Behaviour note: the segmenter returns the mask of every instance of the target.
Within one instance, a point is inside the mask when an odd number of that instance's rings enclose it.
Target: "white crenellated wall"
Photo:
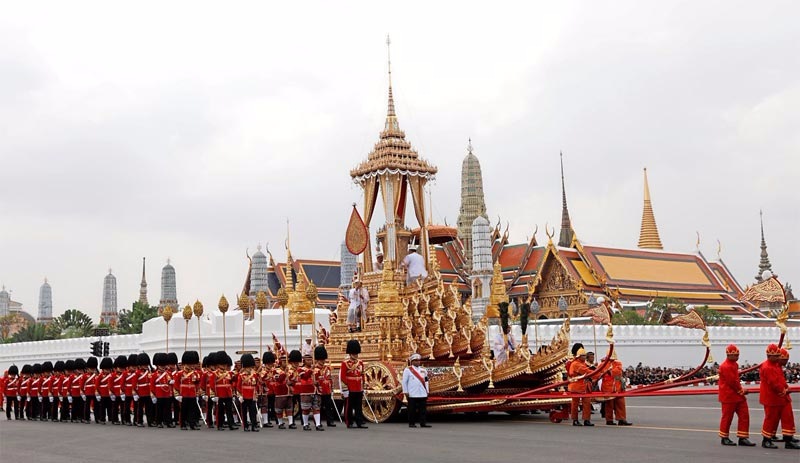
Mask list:
[[[643,364],[649,366],[692,367],[698,364],[705,352],[701,343],[702,331],[672,326],[627,325],[614,327],[615,348],[622,362],[627,365]],[[12,364],[39,363],[47,360],[56,361],[89,356],[91,342],[98,338],[75,338],[69,339],[23,343],[0,344],[0,372]],[[778,342],[779,330],[772,324],[759,327],[709,327],[713,358],[718,361],[725,359],[724,350],[729,343],[736,343],[741,352],[740,364],[762,362],[767,344]],[[109,342],[111,356],[124,355],[145,351],[151,355],[165,350],[167,326],[161,317],[145,322],[142,334],[109,336],[102,339]],[[197,319],[193,317],[187,325],[178,313],[169,324],[169,349],[180,354],[184,351],[184,335],[187,335],[186,347],[190,350],[198,350]],[[223,316],[219,311],[214,311],[203,315],[200,322],[202,339],[202,354],[223,349]],[[232,358],[239,358],[235,352],[242,349],[242,314],[237,310],[226,315],[227,351]],[[273,331],[283,343],[282,312],[276,308],[263,311],[263,346],[271,346]],[[571,342],[582,342],[588,350],[595,350],[593,327],[576,319],[571,326]],[[259,312],[255,319],[244,323],[244,349],[259,351]],[[301,334],[299,329],[287,330],[288,350],[298,348],[303,337],[309,334],[310,326],[304,326]],[[560,328],[560,323],[538,324],[539,341],[549,342]],[[596,326],[598,358],[606,352],[605,327]],[[316,312],[317,322],[329,327],[328,310],[317,308]],[[800,326],[792,326],[786,334],[792,343],[800,342]],[[535,326],[531,324],[528,332],[530,347],[534,347]],[[521,338],[520,326],[513,326],[517,341]],[[792,361],[798,361],[799,354],[793,354]],[[496,326],[491,326],[491,333],[496,333]]]

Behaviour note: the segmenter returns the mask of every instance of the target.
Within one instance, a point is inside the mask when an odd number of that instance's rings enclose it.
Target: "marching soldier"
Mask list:
[[[197,399],[197,392],[201,378],[201,374],[197,369],[200,363],[198,352],[194,351],[185,351],[182,357],[182,370],[176,374],[175,381],[176,391],[178,395],[176,399],[180,404],[180,414],[179,419],[181,430],[187,430],[187,423],[192,430],[199,430],[196,425],[199,420],[200,411]]]
[[[241,370],[237,378],[236,387],[238,398],[242,406],[241,415],[243,430],[248,433],[252,429],[253,432],[259,432],[256,404],[255,405],[256,392],[259,386],[259,377],[255,370],[255,360],[251,354],[243,354],[240,360],[241,366]]]
[[[265,351],[262,356],[262,363],[260,371],[260,381],[262,385],[262,399],[266,399],[266,406],[262,408],[262,425],[269,428],[273,427],[272,423],[273,417],[277,423],[275,415],[275,394],[270,386],[272,373],[275,367],[275,354],[270,351]]]
[[[316,426],[318,430],[324,430],[318,421],[319,417],[319,404],[317,399],[312,354],[302,355],[302,360],[303,364],[297,368],[297,379],[294,385],[294,392],[300,396],[300,404],[302,416],[303,429],[307,431],[311,430],[309,422],[309,417],[312,413],[312,408],[315,418],[317,419]]]
[[[217,356],[216,352],[212,352],[205,358],[206,366],[204,373],[204,390],[206,394],[204,397],[206,405],[206,423],[209,429],[214,427],[216,419],[215,419],[217,407],[217,398],[215,395],[215,385],[216,371],[218,366],[216,361]]]
[[[85,375],[86,363],[83,358],[74,359],[74,368],[72,380],[70,383],[70,396],[69,401],[71,406],[70,409],[70,414],[71,422],[76,423],[78,422],[85,423],[84,408],[84,402],[82,392],[85,382]]]
[[[59,421],[59,410],[62,399],[61,390],[62,392],[62,382],[66,380],[64,375],[65,363],[59,360],[54,363],[51,385],[51,390],[50,397],[48,398],[50,410],[49,415],[52,422],[56,422]]]
[[[84,418],[86,423],[91,423],[91,413],[94,409],[94,420],[97,425],[98,422],[100,403],[96,400],[97,392],[97,385],[98,371],[97,373],[98,362],[96,357],[89,357],[86,362],[86,370],[83,382],[82,398],[84,399]]]
[[[51,409],[50,401],[52,397],[52,386],[53,378],[52,374],[53,370],[53,365],[51,361],[42,362],[42,379],[40,387],[40,398],[39,407],[40,405],[39,417],[40,421],[45,421],[49,418]]]
[[[133,398],[134,402],[134,418],[133,416],[134,425],[138,427],[144,427],[144,417],[147,417],[148,428],[155,426],[155,420],[153,410],[153,405],[151,400],[150,377],[150,356],[146,353],[142,352],[137,355],[137,368],[134,384]]]
[[[755,446],[755,444],[749,441],[749,410],[746,397],[747,392],[742,387],[740,382],[738,361],[739,357],[739,351],[737,345],[731,344],[726,349],[726,360],[719,366],[718,397],[722,410],[719,434],[722,445],[733,446],[738,445],[729,438],[729,431],[735,413],[738,418],[737,434],[739,446]]]
[[[114,360],[114,368],[113,379],[111,382],[111,387],[110,396],[112,404],[112,414],[111,423],[115,425],[119,425],[122,406],[125,399],[124,389],[124,383],[127,366],[127,356],[121,355]]]
[[[781,411],[781,415],[780,419],[782,432],[782,438],[785,443],[786,448],[796,449],[800,448],[800,440],[794,438],[795,430],[795,422],[792,407],[792,401],[788,391],[788,386],[785,375],[783,370],[788,362],[789,358],[789,350],[781,348],[778,360],[778,365],[780,369],[782,382],[787,391],[784,397],[784,402]]]
[[[225,430],[223,426],[227,426],[231,430],[235,430],[239,428],[234,424],[233,413],[233,388],[231,367],[233,363],[229,355],[224,351],[217,352],[217,359],[218,367],[215,379],[215,395],[218,400],[217,405],[217,431]]]
[[[127,358],[127,366],[122,374],[121,409],[121,423],[128,426],[132,426],[131,413],[133,404],[134,388],[136,381],[138,366],[138,354],[130,354]]]
[[[328,427],[336,427],[334,418],[337,414],[336,406],[332,398],[332,388],[331,367],[327,364],[328,354],[324,345],[318,345],[314,351],[314,359],[316,362],[314,369],[315,381],[318,394],[320,398],[320,408],[324,413]],[[315,421],[319,429],[320,421],[315,414]]]
[[[296,429],[294,409],[296,404],[300,409],[300,397],[299,390],[303,388],[298,385],[299,379],[299,372],[300,364],[302,361],[302,353],[298,350],[293,350],[289,353],[288,360],[288,365],[286,369],[287,383],[292,398],[291,407],[284,412],[288,412],[289,420],[289,429]]]
[[[19,389],[19,368],[15,365],[11,365],[8,370],[8,377],[4,386],[6,403],[5,409],[7,420],[11,420],[12,409],[13,411],[15,421],[20,419],[20,413],[18,397]]]
[[[112,408],[111,389],[114,378],[113,367],[114,369],[114,361],[109,357],[104,357],[100,362],[99,366],[101,371],[96,378],[95,396],[96,402],[95,414],[96,420],[105,425],[111,417]],[[99,409],[99,419],[98,416],[98,407]]]
[[[354,425],[360,428],[366,429],[365,420],[362,409],[364,365],[362,361],[358,359],[361,349],[360,343],[356,340],[349,340],[346,347],[347,359],[343,361],[340,367],[340,382],[342,386],[342,393],[346,400],[345,413],[345,422],[348,428],[352,428]]]
[[[288,383],[287,375],[283,365],[287,358],[282,356],[280,359],[281,365],[276,365],[271,371],[271,375],[269,388],[272,390],[275,396],[275,409],[278,425],[278,429],[287,429],[283,419],[288,417],[292,428],[296,428],[293,423],[293,417],[292,398]]]
[[[778,363],[781,349],[775,344],[770,344],[767,348],[766,352],[768,359],[759,367],[760,387],[760,403],[764,406],[765,415],[762,427],[762,447],[773,449],[778,448],[773,441],[787,393],[788,393],[782,371]],[[792,442],[786,442],[786,448],[791,448]]]
[[[41,408],[41,397],[39,393],[41,384],[41,377],[42,371],[41,364],[36,363],[32,367],[32,375],[29,390],[29,397],[30,397],[28,405],[29,409],[29,417],[34,420],[37,420],[39,416],[39,412]]]
[[[172,417],[171,407],[173,398],[172,389],[174,381],[170,372],[167,368],[169,360],[166,353],[156,353],[152,361],[158,370],[151,376],[150,385],[151,399],[156,408],[156,421],[158,428],[164,428],[165,424],[167,428],[174,428]]]
[[[30,378],[32,366],[28,364],[24,364],[21,370],[18,392],[18,397],[17,397],[21,412],[19,417],[22,419],[32,419],[28,413],[27,405],[28,405],[31,378]]]
[[[569,373],[570,382],[568,386],[568,391],[577,394],[584,394],[591,391],[591,381],[583,379],[575,380],[580,377],[591,373],[591,371],[586,363],[586,352],[584,348],[579,348],[576,353],[576,358],[571,362]],[[579,398],[572,398],[571,407],[571,418],[573,421],[573,426],[595,426],[590,420],[591,410],[591,399],[587,397],[581,397]],[[580,405],[582,413],[583,425],[578,419],[578,409]]]
[[[64,373],[62,378],[60,390],[61,400],[61,409],[60,420],[63,422],[71,421],[71,410],[72,400],[71,389],[74,378],[75,363],[74,360],[68,360],[64,362]]]

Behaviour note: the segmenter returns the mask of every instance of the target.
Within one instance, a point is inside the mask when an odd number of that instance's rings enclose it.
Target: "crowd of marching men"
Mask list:
[[[277,357],[272,351],[264,352],[260,363],[250,354],[243,354],[234,369],[233,359],[224,351],[214,352],[200,360],[198,351],[183,352],[180,364],[176,353],[155,353],[152,360],[147,353],[101,358],[80,359],[10,367],[3,378],[0,388],[5,399],[6,419],[90,423],[175,428],[198,430],[204,424],[211,428],[237,430],[240,422],[244,431],[258,432],[261,427],[295,428],[295,406],[299,405],[304,430],[324,431],[321,421],[324,415],[328,427],[336,427],[335,420],[344,418],[348,427],[366,428],[360,405],[364,370],[363,362],[358,359],[360,344],[353,339],[347,346],[348,357],[341,363],[340,380],[346,413],[342,417],[332,399],[331,367],[324,344],[304,355],[296,349],[288,353],[280,345],[276,346]]]

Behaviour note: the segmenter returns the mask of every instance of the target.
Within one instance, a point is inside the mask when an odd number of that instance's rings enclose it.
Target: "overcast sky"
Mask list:
[[[211,308],[223,292],[230,298],[241,289],[246,271],[245,251],[266,242],[281,260],[288,218],[295,258],[337,259],[352,201],[361,204],[360,189],[351,183],[348,171],[366,157],[382,128],[386,110],[386,34],[391,33],[394,92],[400,124],[419,153],[440,169],[432,190],[434,221],[456,224],[461,164],[469,137],[482,164],[488,216],[510,222],[511,242],[524,242],[538,224],[541,243],[545,223],[560,224],[559,150],[564,153],[569,208],[577,235],[584,243],[633,248],[637,243],[642,210],[642,168],[647,166],[656,220],[666,250],[693,252],[698,230],[703,254],[715,259],[719,238],[723,257],[742,285],[752,282],[759,260],[759,209],[763,207],[766,236],[774,272],[800,289],[800,212],[800,35],[798,2],[521,2],[518,8],[496,2],[281,2],[269,7],[263,3],[135,2],[99,2],[11,2],[0,17],[0,281],[36,316],[40,283],[47,277],[53,288],[54,316],[74,307],[99,317],[103,279],[110,266],[117,278],[120,310],[138,298],[142,256],[147,256],[150,303],[160,298],[160,272],[168,257],[176,268],[178,298],[182,304],[199,299]]]

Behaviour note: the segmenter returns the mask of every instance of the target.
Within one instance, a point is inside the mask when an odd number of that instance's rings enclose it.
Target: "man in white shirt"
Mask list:
[[[498,330],[494,338],[492,351],[493,350],[496,364],[499,365],[505,362],[508,358],[510,352],[515,352],[516,347],[516,342],[511,332],[510,327],[505,327],[504,329]],[[506,336],[504,341],[504,332]]]
[[[361,320],[363,317],[369,301],[369,294],[359,279],[354,283],[354,287],[349,292],[349,304],[347,318],[347,322],[350,328],[350,332],[361,331]]]
[[[301,352],[303,356],[312,356],[313,352],[313,346],[311,345],[312,341],[313,340],[311,336],[305,338],[305,342],[302,346],[301,348]]]
[[[416,428],[416,422],[419,421],[420,427],[425,428],[432,427],[426,423],[426,405],[428,393],[428,379],[427,370],[421,366],[421,355],[415,353],[409,358],[411,365],[404,370],[402,381],[402,389],[407,398],[409,427]]]
[[[424,278],[428,276],[425,266],[424,258],[418,253],[416,247],[410,247],[408,255],[403,260],[400,266],[408,269],[407,278],[407,284],[410,284],[419,277]]]

